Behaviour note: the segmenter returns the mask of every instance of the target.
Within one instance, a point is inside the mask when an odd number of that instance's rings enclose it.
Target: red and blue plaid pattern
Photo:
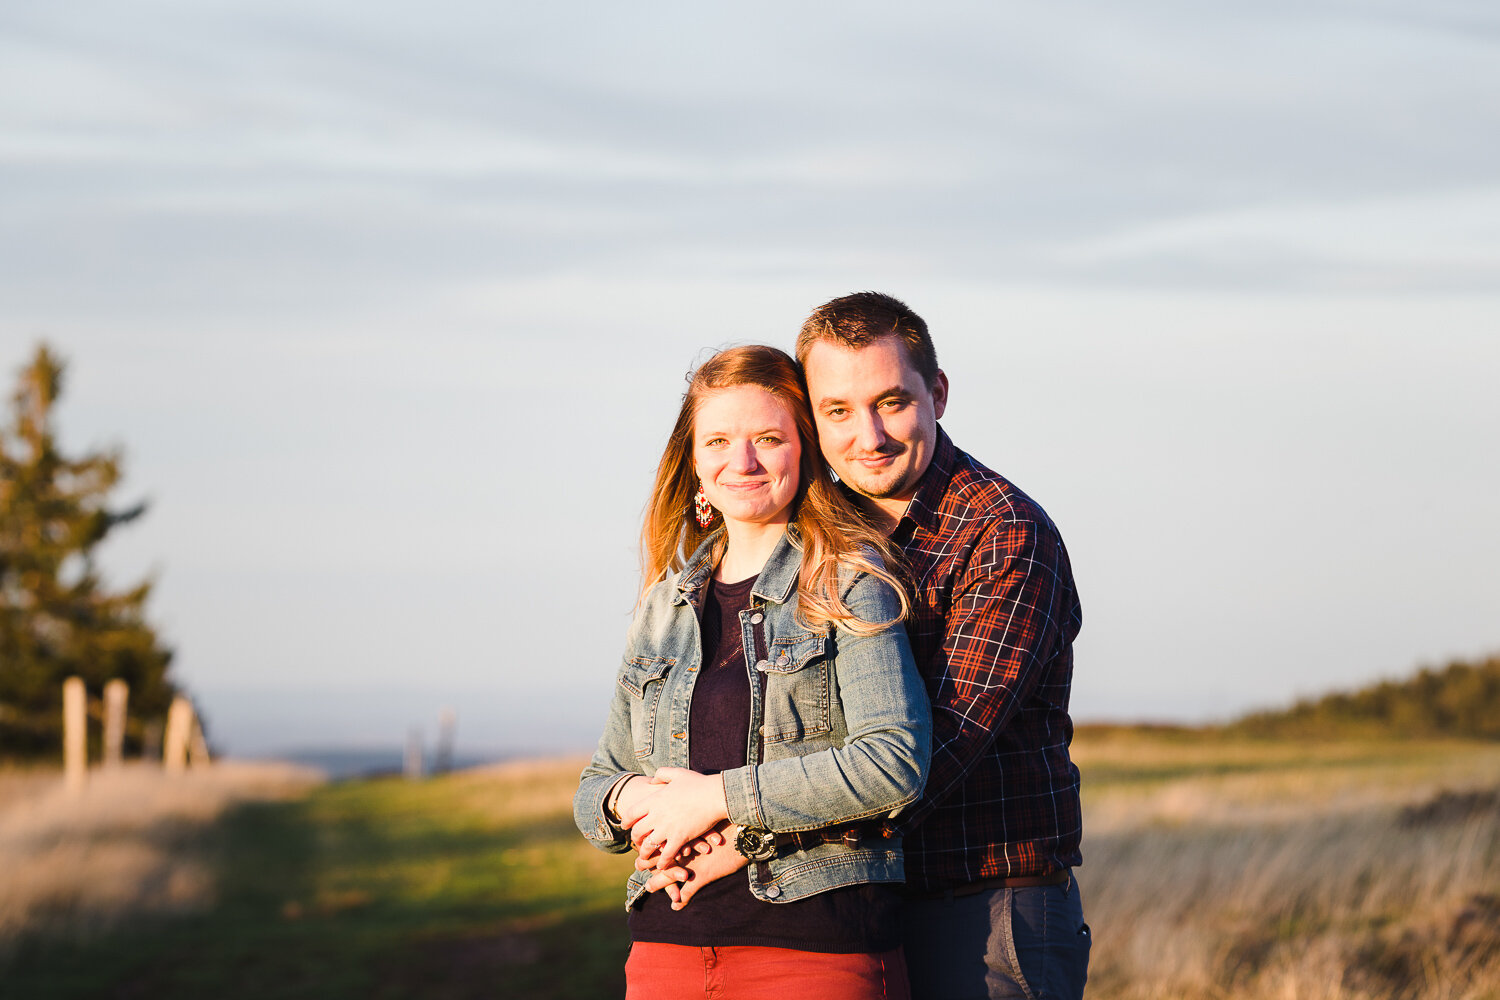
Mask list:
[[[921,890],[944,889],[986,878],[1041,875],[1081,863],[1079,774],[1067,751],[1074,730],[1068,712],[1073,663],[1072,643],[1081,626],[1081,611],[1066,550],[1058,531],[1041,507],[1012,484],[955,447],[940,427],[933,459],[891,540],[905,553],[915,609],[906,623],[917,664],[926,680],[934,715],[932,768],[923,797],[902,819],[908,885]]]

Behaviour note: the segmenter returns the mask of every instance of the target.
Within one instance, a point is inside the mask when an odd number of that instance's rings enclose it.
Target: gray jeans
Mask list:
[[[995,997],[1023,1000],[1081,1000],[1086,979],[1091,936],[1083,917],[1081,898],[1077,884],[1071,877],[1064,885],[991,890],[966,896],[907,900],[903,913],[903,944],[914,1000],[990,1000]]]

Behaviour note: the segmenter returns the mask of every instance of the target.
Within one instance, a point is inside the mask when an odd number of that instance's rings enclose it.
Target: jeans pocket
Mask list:
[[[1083,918],[1081,901],[1075,885],[1069,886],[1032,887],[1013,890],[1010,916],[1011,934],[1020,986],[1031,1000],[1078,1000],[1082,995],[1092,937]]]

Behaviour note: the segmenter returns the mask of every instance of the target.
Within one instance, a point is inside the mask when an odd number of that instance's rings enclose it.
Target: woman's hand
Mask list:
[[[693,896],[707,884],[741,869],[748,864],[748,860],[729,844],[725,834],[729,825],[726,820],[704,837],[690,845],[690,851],[673,863],[655,872],[645,885],[648,891],[664,890],[671,900],[672,909],[679,910],[686,906]],[[637,859],[638,870],[648,870],[654,867],[649,861]]]
[[[614,803],[614,813],[622,818],[631,810],[637,807],[644,798],[654,793],[655,789],[644,775],[637,774],[625,778],[620,788]]]
[[[622,826],[631,830],[631,840],[643,860],[656,859],[656,868],[671,864],[689,843],[705,835],[728,816],[722,777],[718,775],[706,776],[685,768],[660,768],[651,779],[654,791],[627,805],[623,800],[619,807]]]

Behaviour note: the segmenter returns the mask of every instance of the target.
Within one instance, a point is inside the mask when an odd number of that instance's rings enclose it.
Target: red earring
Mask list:
[[[707,499],[701,481],[694,497],[693,504],[695,520],[700,527],[707,527],[712,521],[714,510]]]

